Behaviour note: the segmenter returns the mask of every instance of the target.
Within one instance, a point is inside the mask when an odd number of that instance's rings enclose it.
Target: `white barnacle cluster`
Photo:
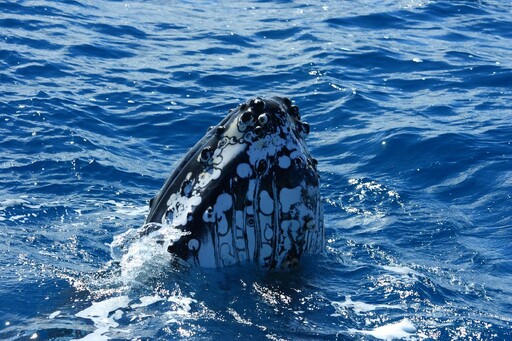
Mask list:
[[[188,217],[188,213],[190,212],[201,203],[202,199],[199,193],[194,189],[195,181],[192,177],[192,173],[187,173],[186,183],[182,191],[171,194],[167,202],[167,214],[164,218],[166,223],[174,227],[187,225]]]

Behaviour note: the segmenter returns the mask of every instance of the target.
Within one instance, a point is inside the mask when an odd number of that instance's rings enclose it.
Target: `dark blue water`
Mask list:
[[[421,340],[512,340],[512,7],[508,1],[258,1],[235,4],[229,1],[151,1],[138,2],[118,1],[9,1],[0,3],[0,234],[0,339],[193,339],[329,340],[410,338]],[[282,273],[240,268],[215,271],[171,267],[168,254],[153,244],[131,239],[130,234],[144,223],[148,199],[155,195],[182,155],[232,107],[256,96],[291,96],[312,128],[308,141],[312,154],[319,160],[328,244],[325,255],[305,260],[298,269]]]

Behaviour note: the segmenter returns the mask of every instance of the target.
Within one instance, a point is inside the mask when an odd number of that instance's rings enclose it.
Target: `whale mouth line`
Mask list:
[[[317,162],[311,155],[304,140],[309,133],[309,125],[301,120],[299,110],[288,98],[274,97],[267,99],[256,97],[231,110],[219,124],[209,129],[206,134],[185,156],[165,183],[158,195],[150,201],[150,209],[145,226],[149,233],[163,225],[186,232],[180,239],[168,245],[168,251],[192,264],[208,267],[219,267],[245,263],[255,263],[266,268],[285,268],[297,263],[303,254],[321,252],[324,246],[323,211],[320,198]]]

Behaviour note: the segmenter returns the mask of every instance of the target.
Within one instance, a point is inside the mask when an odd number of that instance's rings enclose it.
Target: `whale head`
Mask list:
[[[308,124],[301,120],[299,109],[287,98],[274,97],[266,99],[255,98],[233,109],[218,125],[210,128],[206,134],[186,155],[168,179],[159,193],[150,203],[150,210],[145,225],[148,231],[165,226],[184,231],[180,239],[167,246],[168,251],[185,260],[204,267],[221,267],[236,264],[254,263],[266,268],[287,268],[297,263],[304,254],[321,252],[324,248],[323,211],[320,196],[317,162],[311,155],[305,141],[310,129]]]

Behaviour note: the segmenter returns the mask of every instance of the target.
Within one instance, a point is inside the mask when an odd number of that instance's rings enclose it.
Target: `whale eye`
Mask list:
[[[258,121],[261,125],[265,125],[268,121],[268,115],[264,113],[258,116]]]

